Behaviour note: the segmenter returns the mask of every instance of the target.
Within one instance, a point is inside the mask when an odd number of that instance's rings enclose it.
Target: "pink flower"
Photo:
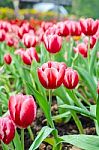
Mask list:
[[[98,27],[98,20],[95,21],[91,18],[87,18],[89,19],[84,19],[86,20],[82,19],[80,21],[81,28],[83,33],[88,36],[92,36],[95,35],[96,31],[97,33]]]
[[[21,128],[26,128],[35,120],[36,114],[36,105],[34,100],[32,96],[28,95],[18,94],[16,95],[14,95],[9,98],[8,108],[10,113],[10,115],[12,119],[16,126],[20,127]]]
[[[63,83],[66,88],[70,89],[74,89],[77,85],[79,81],[79,77],[77,71],[72,69],[73,68],[67,68],[66,70],[65,68],[65,73]]]
[[[0,140],[2,140],[5,144],[9,144],[13,139],[15,135],[15,127],[13,121],[9,118],[11,117],[6,116],[8,117],[4,117],[0,118]]]
[[[87,57],[88,52],[88,48],[86,44],[84,43],[80,43],[76,46],[78,47],[74,47],[74,52],[81,54],[83,57]]]
[[[52,53],[56,53],[60,51],[62,46],[62,37],[61,37],[56,34],[52,35],[45,35],[44,38],[44,43],[46,48],[48,52]]]
[[[64,76],[66,65],[63,63],[48,61],[50,62],[45,63],[39,68],[38,69],[38,75],[40,82],[43,86],[44,87],[48,89],[53,89],[58,88],[62,84]]]

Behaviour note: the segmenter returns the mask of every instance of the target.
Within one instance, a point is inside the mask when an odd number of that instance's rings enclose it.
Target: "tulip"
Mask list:
[[[6,42],[9,47],[15,46],[14,45],[14,39],[10,37],[6,39]]]
[[[66,88],[70,89],[74,89],[77,85],[79,81],[79,77],[77,71],[72,69],[73,68],[67,68],[66,70],[65,68],[65,73],[63,83]]]
[[[95,46],[96,42],[96,37],[95,36],[91,36],[90,39],[90,49],[91,49]],[[88,37],[85,37],[84,39],[84,43],[87,44],[88,47]]]
[[[25,64],[30,65],[31,65],[31,64],[34,58],[38,63],[39,59],[39,58],[35,48],[32,47],[28,49],[27,50],[22,52],[21,55],[22,53],[22,59]]]
[[[74,47],[74,52],[81,54],[83,57],[87,57],[88,53],[88,48],[86,44],[84,43],[80,43],[76,46],[78,47]]]
[[[5,144],[9,144],[13,139],[15,135],[15,126],[13,122],[10,118],[10,117],[7,116],[5,117],[0,118],[0,140],[2,140]]]
[[[63,63],[48,61],[50,62],[45,63],[39,68],[38,69],[38,75],[40,83],[47,89],[54,89],[58,88],[62,84],[64,76],[66,66],[65,63]]]
[[[81,34],[81,27],[79,22],[70,21],[69,25],[70,31],[70,35],[73,36],[80,36]]]
[[[54,26],[53,25],[53,23],[51,22],[45,22],[43,21],[41,25],[41,28],[45,31],[50,27]]]
[[[16,126],[20,128],[26,128],[30,125],[31,125],[34,120],[35,120],[36,114],[36,105],[34,100],[32,96],[28,95],[19,94],[15,95],[14,95],[9,98],[8,107],[10,114],[11,117]]]
[[[25,34],[24,35],[22,39],[22,41],[27,48],[34,47],[35,47],[36,43],[36,39],[35,35],[27,33]]]
[[[6,38],[6,34],[4,30],[0,30],[0,42],[3,42],[5,39]]]
[[[62,46],[62,38],[56,34],[52,35],[53,34],[49,35],[45,35],[44,38],[44,43],[46,48],[48,52],[52,53],[56,53],[60,51]]]
[[[82,31],[86,36],[91,36],[95,35],[96,31],[97,33],[98,27],[98,20],[95,21],[91,18],[87,18],[89,19],[84,19],[86,20],[82,19],[81,18],[80,23]]]
[[[58,35],[63,36],[68,36],[69,34],[69,26],[64,22],[59,22],[58,24],[57,22],[58,29],[59,27],[59,31]]]
[[[10,54],[8,53],[9,54],[5,54],[4,57],[4,62],[9,65],[11,64],[12,60],[12,58]]]

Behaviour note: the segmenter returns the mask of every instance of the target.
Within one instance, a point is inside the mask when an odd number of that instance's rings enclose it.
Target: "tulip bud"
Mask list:
[[[15,126],[13,122],[10,118],[11,117],[6,116],[8,117],[4,117],[0,118],[0,140],[2,140],[5,144],[9,144],[13,139],[15,135]]]
[[[24,44],[27,48],[34,47],[35,47],[36,43],[36,39],[35,35],[34,35],[30,33],[31,34],[28,33],[24,34],[23,38],[22,39],[22,40]]]
[[[45,35],[44,38],[44,43],[46,48],[48,52],[52,53],[56,53],[60,51],[62,46],[62,38],[56,34],[52,35]]]
[[[69,28],[67,24],[65,23],[67,22],[61,22],[57,23],[57,24],[59,31],[58,35],[63,36],[68,36],[69,34]]]
[[[4,57],[4,62],[9,65],[11,64],[12,60],[12,58],[10,54],[5,54]]]
[[[44,87],[48,89],[53,89],[58,88],[62,84],[64,76],[66,65],[63,63],[54,62],[48,61],[50,62],[45,63],[39,68],[38,69],[38,75],[40,82],[43,86]]]
[[[9,109],[10,115],[12,119],[16,126],[20,127],[21,128],[27,128],[34,120],[36,116],[36,105],[34,100],[32,96],[28,95],[18,94],[17,95],[11,96],[9,99],[8,107]]]
[[[79,77],[77,71],[72,69],[73,68],[67,68],[66,70],[65,68],[65,73],[63,83],[66,88],[70,89],[74,89],[77,85],[79,81]]]
[[[96,43],[96,37],[95,36],[91,36],[90,41],[90,49],[92,49]],[[87,44],[88,47],[88,37],[85,37],[84,39],[84,43]]]
[[[98,27],[98,20],[95,21],[91,18],[87,18],[89,19],[84,19],[86,20],[82,19],[81,18],[80,23],[82,31],[86,36],[91,36],[95,35],[96,31],[97,33]]]
[[[70,21],[69,25],[70,27],[69,26],[70,30],[70,35],[73,36],[80,36],[81,34],[81,27],[79,22],[74,21]]]
[[[31,64],[34,58],[36,61],[39,61],[39,58],[35,48],[32,47],[26,50],[26,51],[22,53],[22,59],[25,64],[30,65],[31,65]]]
[[[74,47],[74,52],[81,54],[83,57],[87,57],[88,53],[88,48],[86,44],[84,43],[80,43],[76,46],[78,47]]]
[[[5,39],[6,38],[6,34],[4,30],[0,30],[0,42],[3,42]]]

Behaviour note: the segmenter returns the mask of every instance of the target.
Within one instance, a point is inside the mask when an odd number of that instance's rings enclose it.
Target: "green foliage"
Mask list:
[[[72,3],[72,13],[78,16],[79,17],[86,17],[99,18],[99,1],[97,0],[73,0]]]

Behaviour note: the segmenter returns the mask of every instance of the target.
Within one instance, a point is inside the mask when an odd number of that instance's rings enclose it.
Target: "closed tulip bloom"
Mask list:
[[[87,57],[88,53],[88,46],[84,43],[80,43],[76,46],[78,47],[74,47],[74,52],[81,54],[83,57]]]
[[[22,128],[26,128],[35,120],[36,114],[36,105],[34,100],[32,96],[28,95],[19,94],[15,95],[14,95],[9,98],[8,108],[9,108],[10,115],[13,121],[17,127]]]
[[[4,57],[4,62],[9,65],[11,64],[12,60],[12,58],[10,54],[8,53],[9,54],[5,54]]]
[[[56,34],[52,35],[50,35],[46,36],[45,34],[44,39],[44,43],[46,48],[48,52],[52,53],[56,53],[60,51],[62,46],[62,37],[61,37]]]
[[[81,34],[81,27],[79,22],[74,21],[70,21],[69,25],[70,23],[70,35],[73,36],[80,36]]]
[[[25,33],[22,39],[22,40],[24,44],[27,48],[34,47],[35,47],[36,43],[36,39],[35,35],[27,33],[26,34]]]
[[[91,49],[95,46],[96,42],[96,37],[95,36],[91,36],[90,39],[90,49]],[[88,47],[88,37],[85,37],[84,39],[84,43],[87,44]]]
[[[77,71],[72,69],[73,68],[67,68],[66,70],[65,68],[65,73],[63,83],[65,87],[69,89],[73,89],[77,86],[79,81],[79,77]]]
[[[87,18],[89,19],[84,19],[86,20],[82,19],[81,18],[80,23],[82,31],[86,36],[91,36],[95,35],[96,31],[97,33],[98,27],[98,20],[95,21],[91,18]]]
[[[44,88],[45,87],[47,89],[54,89],[58,88],[62,84],[64,76],[66,66],[65,63],[63,63],[48,61],[50,62],[45,63],[39,68],[38,69],[38,75],[40,82]]]
[[[0,42],[3,42],[5,39],[6,38],[6,34],[4,30],[0,30]]]
[[[10,37],[6,39],[6,42],[9,47],[15,46],[14,45],[14,39]]]
[[[5,144],[9,144],[13,139],[15,135],[15,126],[13,122],[10,118],[11,117],[4,117],[0,118],[0,140],[2,140]]]
[[[38,62],[39,60],[39,58],[35,48],[32,47],[28,49],[22,53],[22,59],[25,64],[30,65],[31,65],[31,64],[34,59]]]
[[[63,36],[68,36],[69,34],[69,26],[64,22],[59,22],[58,24],[57,22],[58,29],[59,27],[59,31],[58,35]]]

